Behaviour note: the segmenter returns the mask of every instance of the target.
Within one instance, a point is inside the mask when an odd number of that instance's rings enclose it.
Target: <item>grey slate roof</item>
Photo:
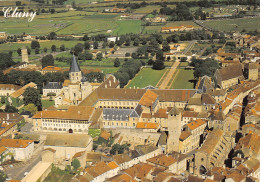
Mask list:
[[[80,72],[81,71],[76,59],[74,55],[73,58],[70,68],[70,71],[68,72]]]
[[[133,109],[120,109],[108,108],[104,108],[103,111],[103,118],[106,120],[113,120],[128,121],[129,119],[130,114],[133,112]]]
[[[50,82],[44,86],[43,89],[61,89],[62,87],[62,85],[57,82]]]
[[[141,105],[138,104],[135,109],[134,109],[130,115],[130,117],[138,117],[138,119],[141,115],[142,111]]]

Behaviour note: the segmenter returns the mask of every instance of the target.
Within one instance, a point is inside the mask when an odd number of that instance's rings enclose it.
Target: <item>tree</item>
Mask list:
[[[113,41],[112,40],[109,44],[109,48],[113,48],[115,46],[115,42]]]
[[[26,47],[28,55],[32,54],[31,53],[31,50],[27,45]]]
[[[8,53],[11,57],[13,53],[13,51],[10,51]]]
[[[5,104],[5,97],[3,96],[1,96],[1,104]]]
[[[18,109],[16,107],[8,105],[7,104],[4,111],[7,113],[17,113],[18,111]]]
[[[3,172],[5,171],[0,170],[0,181],[4,181],[2,182],[6,181],[7,175]]]
[[[136,46],[137,46],[141,43],[140,42],[139,38],[135,38],[134,41],[133,45]]]
[[[96,72],[90,72],[92,73],[88,73],[85,77],[86,77],[88,82],[95,82],[100,83],[104,81],[104,77],[105,77],[104,73]]]
[[[100,62],[102,60],[103,56],[103,54],[101,53],[97,53],[96,57]]]
[[[162,50],[158,50],[156,53],[156,59],[164,60],[162,59],[164,59],[163,56],[163,51]]]
[[[94,49],[98,49],[98,42],[96,40],[93,44]]]
[[[40,45],[38,41],[34,40],[31,42],[31,49],[41,48],[40,47]]]
[[[15,162],[14,156],[12,154],[11,158],[11,162]]]
[[[153,65],[154,63],[155,62],[151,59],[149,59],[147,63],[149,65]]]
[[[84,46],[85,50],[89,50],[91,46],[89,42],[87,41],[85,41]]]
[[[16,6],[21,6],[22,5],[21,1],[16,1]],[[0,179],[0,181],[1,181],[1,180]]]
[[[23,100],[25,105],[32,104],[34,104],[38,109],[39,110],[43,109],[42,108],[41,98],[39,90],[36,89],[31,87],[28,87],[23,94],[23,98],[24,96]]]
[[[21,56],[21,48],[18,48],[17,51],[18,55]]]
[[[119,67],[120,66],[120,62],[118,58],[116,58],[114,62],[114,67]]]
[[[33,104],[29,104],[23,107],[25,108],[22,108],[26,111],[28,111],[32,113],[33,115],[36,114],[37,110],[37,107]]]
[[[125,144],[122,145],[118,144],[114,144],[112,147],[111,152],[110,150],[110,154],[114,155],[119,154],[125,153],[124,152],[125,150],[129,150],[129,145]]]
[[[15,64],[17,64],[12,60],[12,56],[10,54],[6,53],[0,53],[0,69],[3,70]]]
[[[54,66],[54,59],[52,55],[50,54],[47,55],[42,58],[42,68],[49,66]]]
[[[158,59],[154,62],[153,67],[153,69],[157,70],[161,70],[165,68],[164,62],[160,59]]]
[[[46,47],[45,49],[44,47],[44,51],[46,54],[48,49]]]
[[[82,40],[85,41],[89,40],[89,38],[87,34],[84,35]]]
[[[51,48],[52,52],[56,52],[56,45],[52,45]]]
[[[63,43],[60,47],[60,51],[65,51],[65,45]]]
[[[76,158],[75,157],[72,161],[71,165],[72,165],[74,170],[76,170],[80,167],[81,167],[79,160]]]
[[[52,15],[53,14],[55,13],[55,9],[52,8],[50,11]]]
[[[80,54],[78,53],[81,53],[83,51],[84,47],[84,45],[80,43],[79,43],[75,45],[74,49],[74,53],[76,56]]]
[[[51,32],[48,37],[50,39],[48,40],[53,40],[57,39],[57,34],[55,32]]]
[[[103,42],[102,47],[102,48],[106,48],[107,44],[107,42]]]
[[[169,46],[167,41],[164,41],[162,45],[162,51],[166,52],[170,50],[170,46]]]
[[[39,48],[35,48],[35,54],[39,54],[40,51]]]

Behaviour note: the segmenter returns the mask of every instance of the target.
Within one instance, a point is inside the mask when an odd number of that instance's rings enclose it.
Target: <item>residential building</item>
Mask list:
[[[217,84],[220,88],[225,89],[231,87],[231,86],[239,84],[240,82],[244,80],[244,78],[242,70],[242,65],[240,64],[233,64],[233,65],[225,67],[220,68],[222,69],[217,69],[217,70],[214,75],[216,79]]]
[[[34,141],[32,140],[14,139],[8,139],[2,138],[0,142],[0,147],[2,146],[6,147],[9,151],[13,155],[15,160],[20,161],[24,161],[30,159],[34,151]]]
[[[20,86],[19,86],[11,84],[0,84],[0,96],[8,96],[15,92],[16,91],[22,87]]]
[[[43,88],[43,96],[56,96],[60,94],[62,89],[62,85],[60,83],[56,82],[48,82]]]
[[[32,117],[33,123],[33,131],[50,132],[72,133],[87,133],[89,127],[91,123],[91,118],[94,113],[95,112],[94,107],[86,106],[69,106],[67,111],[41,111],[37,113]]]

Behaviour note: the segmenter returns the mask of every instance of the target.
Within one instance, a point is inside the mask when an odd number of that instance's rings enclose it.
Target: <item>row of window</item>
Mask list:
[[[71,124],[62,124],[48,123],[43,123],[43,126],[51,126],[64,127],[62,126],[67,127],[71,127]],[[74,127],[83,128],[85,128],[85,125],[74,125]]]
[[[74,123],[87,124],[88,122],[89,121],[75,120],[61,120],[47,119],[43,119],[43,122],[48,122],[63,123]]]

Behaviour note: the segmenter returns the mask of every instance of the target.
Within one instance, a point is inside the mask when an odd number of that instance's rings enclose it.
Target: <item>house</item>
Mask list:
[[[147,160],[148,164],[151,164],[157,167],[163,167],[167,169],[167,171],[174,173],[178,172],[177,171],[177,160],[170,155],[161,154],[161,155],[156,156]]]
[[[27,68],[28,67],[28,63],[26,62],[22,62],[18,63],[12,66],[12,68],[16,69],[20,69]]]
[[[116,42],[118,40],[120,40],[120,37],[108,37],[107,40],[109,42],[113,42],[111,41]]]
[[[66,160],[71,162],[73,158],[78,158],[86,156],[86,152],[88,152],[92,150],[93,140],[89,135],[85,134],[48,134],[44,145],[44,150],[51,151],[49,152],[45,152],[45,156],[42,157],[46,159],[44,160],[48,162],[56,163],[56,164]],[[50,158],[47,157],[50,156],[54,156]]]
[[[201,119],[197,119],[188,123],[185,127],[184,125],[184,129],[181,133],[179,140],[180,140],[179,151],[183,153],[187,153],[199,147],[201,140],[202,135],[207,125],[207,123],[206,121]]]
[[[6,40],[8,36],[7,36],[6,32],[0,32],[0,40],[2,41]]]
[[[189,31],[194,29],[195,28],[191,25],[184,25],[186,26],[180,25],[182,26],[170,27],[162,27],[161,30],[162,33],[166,33],[180,31]]]
[[[249,157],[255,154],[259,154],[260,152],[260,138],[258,134],[251,132],[245,136],[241,138],[240,139],[237,144],[235,148],[235,151],[242,151],[242,152],[244,155],[244,157]]]
[[[8,155],[9,151],[5,146],[1,146],[0,149],[0,164],[4,163],[6,161],[11,159],[10,155]]]
[[[34,151],[34,144],[33,140],[14,139],[7,139],[3,138],[0,142],[0,146],[2,146],[6,147],[9,151],[9,152],[13,154],[15,160],[20,161],[28,160],[32,155]]]
[[[90,122],[92,115],[94,112],[94,107],[88,106],[69,106],[67,111],[57,111],[53,110],[41,111],[37,113],[32,117],[33,123],[33,131],[49,132],[70,133],[87,133],[89,127],[91,123]]]
[[[258,78],[258,72],[259,64],[257,63],[249,63],[245,64],[244,68],[245,78],[249,80],[257,80]]]
[[[43,88],[43,96],[48,96],[50,95],[55,96],[60,94],[62,89],[62,85],[57,82],[48,82]]]
[[[17,123],[21,122],[24,118],[24,117],[16,113],[0,113],[0,121],[1,125],[0,132],[0,138],[8,136],[13,136],[14,134],[17,130]]]
[[[23,99],[23,94],[28,87],[29,89],[29,87],[37,89],[37,85],[35,83],[31,82],[27,84],[21,88],[17,90],[9,96],[16,98]]]
[[[180,52],[180,45],[178,44],[173,44],[175,45],[171,45],[170,48],[170,53],[173,53]]]
[[[214,75],[215,79],[216,77],[216,82],[218,86],[219,87],[223,89],[231,87],[231,86],[239,84],[240,82],[244,80],[244,78],[242,70],[242,64],[235,64],[225,67],[223,67],[219,69],[217,69]]]
[[[62,68],[57,67],[53,66],[48,66],[44,67],[41,71],[41,74],[51,73],[60,72],[62,71]]]
[[[15,92],[16,91],[22,87],[20,86],[19,86],[11,84],[0,84],[0,96],[8,96]]]

